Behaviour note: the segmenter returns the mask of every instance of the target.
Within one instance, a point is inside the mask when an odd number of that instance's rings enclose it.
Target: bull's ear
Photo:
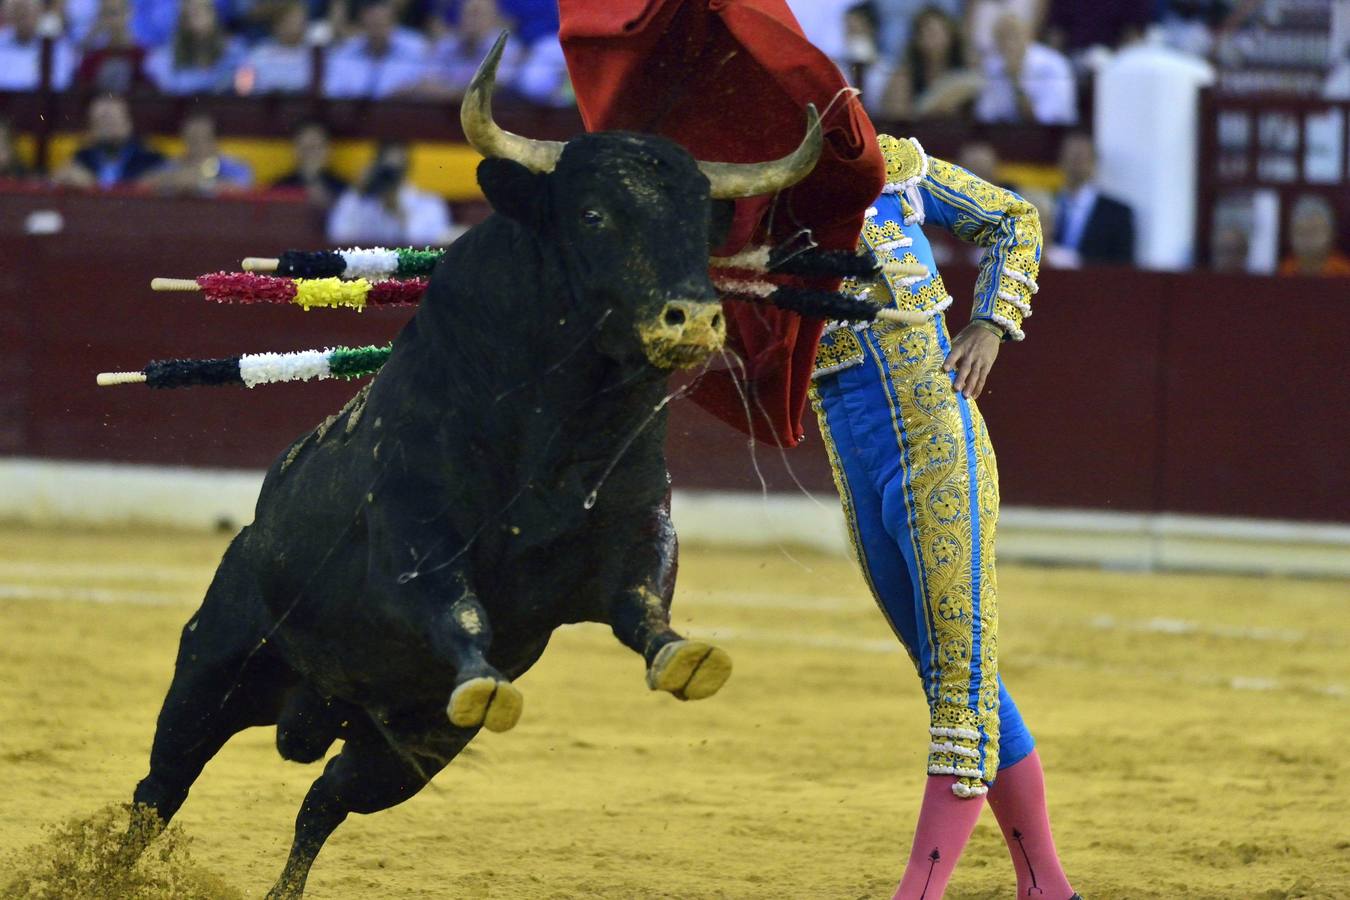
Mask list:
[[[512,160],[501,158],[487,158],[480,163],[477,170],[477,180],[494,210],[527,226],[534,225],[544,196],[547,175],[534,173],[524,166]]]

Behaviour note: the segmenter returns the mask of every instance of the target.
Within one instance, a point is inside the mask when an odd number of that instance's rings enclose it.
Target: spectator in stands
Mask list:
[[[277,9],[270,37],[258,43],[249,53],[241,67],[236,83],[240,94],[298,93],[309,89],[313,78],[313,51],[304,41],[308,24],[307,6],[304,0],[288,0]]]
[[[328,223],[328,237],[331,242],[343,244],[398,246],[403,245],[431,245],[448,243],[451,238],[451,222],[448,206],[442,198],[416,188],[408,182],[409,152],[407,145],[400,142],[382,142],[378,148],[375,159],[365,175],[359,188],[351,188],[344,192],[330,213]]]
[[[59,15],[62,33],[76,46],[84,45],[98,17],[100,4],[99,0],[58,0],[51,4],[51,11]]]
[[[995,31],[996,52],[985,59],[985,84],[975,107],[976,117],[980,122],[1032,122],[1042,124],[1074,124],[1077,120],[1077,89],[1070,63],[1063,55],[1050,48],[1032,41],[1029,25],[1017,15],[1007,14],[998,21]]]
[[[1054,246],[1063,250],[1072,251],[1083,264],[1133,264],[1135,237],[1133,213],[1127,205],[1102,193],[1095,184],[1096,166],[1096,152],[1091,137],[1082,133],[1068,135],[1061,148],[1060,163],[1064,178],[1064,191],[1059,197],[1054,216],[1055,230],[1051,233]]]
[[[132,4],[132,32],[139,44],[148,48],[156,48],[172,42],[175,38],[190,0],[135,0]],[[256,21],[270,19],[270,8],[283,0],[212,0],[215,11],[223,30],[231,33],[248,34],[251,40],[260,35],[253,27]],[[316,16],[325,5],[339,5],[325,0],[314,0],[313,9]],[[65,0],[66,3],[83,2],[88,0]]]
[[[427,75],[410,91],[422,97],[444,99],[457,98],[461,96],[498,35],[508,25],[496,0],[464,0],[459,10],[458,24],[435,43],[430,53]],[[516,67],[524,44],[514,38],[506,46],[498,72],[498,82],[509,90],[516,80]]]
[[[84,53],[74,77],[74,82],[81,87],[101,93],[123,94],[148,83],[144,68],[146,50],[135,43],[131,30],[131,11],[130,0],[99,0],[96,17],[83,42]]]
[[[33,171],[25,165],[18,151],[16,139],[11,122],[6,118],[0,116],[0,179],[15,180],[27,179],[33,175]]]
[[[1094,47],[1103,47],[1113,49],[1141,38],[1154,16],[1159,0],[1097,0],[1091,3],[1084,3],[1080,0],[1051,0],[1045,22],[1046,43],[1071,56],[1076,56]]]
[[[1056,197],[1050,190],[1033,187],[1021,189],[1018,193],[1038,210],[1043,234],[1053,234],[1058,225],[1056,217],[1058,212]],[[1081,260],[1077,252],[1046,241],[1044,245],[1041,262],[1043,268],[1074,269],[1081,267]]]
[[[527,100],[541,105],[559,107],[575,105],[575,99],[560,42],[554,38],[544,38],[534,42],[523,55],[519,64],[514,87],[516,92]]]
[[[968,46],[972,54],[971,65],[977,65],[998,51],[995,34],[999,20],[1009,14],[1014,14],[1027,24],[1031,34],[1035,35],[1041,32],[1049,0],[969,0],[967,5],[966,22]]]
[[[1350,100],[1350,35],[1347,35],[1345,44],[1337,53],[1333,54],[1333,64],[1324,83],[1322,93],[1323,99],[1336,100]],[[1344,14],[1348,23],[1350,22],[1350,10]],[[1350,24],[1345,27],[1350,31]]]
[[[4,0],[0,8],[0,91],[35,91],[42,85],[42,57],[43,37],[38,30],[43,11],[40,0]],[[54,39],[50,77],[51,86],[57,90],[64,90],[69,84],[75,60],[69,41],[59,37]]]
[[[811,43],[844,68],[848,57],[847,37],[845,27],[845,18],[848,11],[858,0],[786,0],[787,4],[801,27],[803,32]]]
[[[393,0],[368,0],[359,11],[360,31],[330,52],[325,63],[324,95],[337,98],[384,98],[418,84],[426,75],[427,41],[416,32],[397,25],[397,12]]]
[[[844,50],[840,66],[846,76],[853,81],[856,67],[873,67],[880,58],[879,44],[880,22],[875,5],[871,0],[864,0],[848,7],[844,14]],[[886,79],[882,79],[874,94],[879,97],[885,86]],[[866,84],[855,85],[864,89],[865,96],[872,87],[871,80]],[[876,69],[887,69],[887,79],[890,73],[888,67],[877,65]]]
[[[157,48],[173,41],[178,25],[180,10],[180,0],[138,0],[133,4],[132,19],[132,31],[138,43],[149,48]]]
[[[232,89],[236,72],[244,53],[242,41],[225,33],[212,0],[183,0],[181,11],[172,41],[152,51],[146,61],[147,74],[162,92],[176,95],[221,93]]]
[[[894,70],[882,95],[879,110],[883,118],[904,120],[956,116],[968,111],[983,86],[980,76],[965,66],[966,55],[959,23],[937,6],[927,6],[913,20],[910,42],[901,64]]]
[[[1240,26],[1260,5],[1249,0],[1158,0],[1154,17],[1160,21],[1156,32],[1165,44],[1183,52],[1198,56],[1209,56],[1214,52],[1217,41]]]
[[[1292,211],[1290,222],[1291,255],[1280,264],[1279,274],[1286,276],[1298,275],[1332,277],[1350,277],[1350,257],[1336,249],[1337,226],[1335,211],[1325,197],[1309,194],[1299,198]]]
[[[884,58],[899,60],[911,44],[919,13],[926,7],[936,7],[954,21],[963,21],[967,13],[968,0],[872,0],[880,22],[879,47]]]
[[[312,120],[301,123],[294,132],[293,143],[295,167],[291,172],[274,182],[272,188],[303,189],[311,205],[327,211],[348,187],[348,183],[329,168],[331,150],[328,130],[322,123]]]
[[[164,164],[164,156],[145,146],[135,134],[128,104],[124,98],[114,95],[101,95],[91,102],[88,112],[88,134],[86,142],[53,176],[54,184],[88,188],[104,188],[133,183]]]
[[[540,40],[551,40],[556,42],[559,29],[559,13],[557,0],[499,0],[498,5],[501,14],[511,23],[514,37],[518,38],[523,46],[533,46]]]
[[[188,115],[183,121],[180,132],[184,147],[183,154],[144,178],[143,183],[161,192],[180,195],[214,196],[218,194],[246,190],[253,185],[252,169],[242,161],[221,153],[217,143],[215,119],[207,112],[196,112]]]
[[[958,165],[987,182],[1012,189],[1011,186],[1005,185],[997,178],[999,159],[997,149],[991,144],[985,141],[976,140],[968,142],[961,146],[956,158]]]
[[[496,5],[498,12],[506,22],[514,40],[526,47],[543,38],[556,39],[559,29],[558,0],[497,0]],[[432,37],[438,37],[440,28],[452,30],[458,26],[468,0],[416,0],[412,5],[417,6],[424,5],[427,15],[427,26],[433,30]]]

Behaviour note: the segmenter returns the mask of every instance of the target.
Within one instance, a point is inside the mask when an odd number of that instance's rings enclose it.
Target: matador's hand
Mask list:
[[[952,340],[952,348],[944,363],[944,371],[955,373],[954,388],[968,399],[976,399],[983,390],[987,377],[998,354],[1001,339],[995,332],[995,327],[982,322],[971,322]]]

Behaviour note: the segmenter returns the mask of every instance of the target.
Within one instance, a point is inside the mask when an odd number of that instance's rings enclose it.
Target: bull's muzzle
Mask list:
[[[720,303],[689,300],[673,300],[667,302],[654,320],[638,329],[647,359],[658,368],[689,368],[702,362],[723,347],[726,334],[725,322]]]

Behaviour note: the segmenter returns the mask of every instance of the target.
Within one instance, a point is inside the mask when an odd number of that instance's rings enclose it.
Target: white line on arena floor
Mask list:
[[[0,600],[83,602],[106,604],[126,604],[156,606],[189,606],[200,602],[200,597],[187,592],[169,592],[157,590],[125,590],[63,586],[16,584],[0,584]]]
[[[861,596],[853,597],[764,592],[711,592],[705,591],[681,593],[677,592],[674,603],[677,609],[686,603],[699,607],[703,606],[733,608],[796,611],[866,611],[874,608],[873,602],[868,598]]]
[[[178,563],[149,562],[139,563],[59,561],[0,560],[0,577],[20,580],[59,577],[77,577],[91,580],[106,579],[120,580],[135,579],[151,582],[183,582],[200,583],[209,579],[216,563],[197,565]]]
[[[1306,640],[1308,636],[1306,632],[1290,629],[1282,629],[1256,626],[1250,627],[1207,624],[1172,618],[1158,617],[1134,621],[1121,621],[1110,615],[1099,615],[1090,620],[1090,625],[1100,630],[1121,630],[1183,636],[1197,635],[1213,637],[1234,638],[1258,641],[1272,641],[1295,643]]]
[[[1334,683],[1319,687],[1301,688],[1276,679],[1249,675],[1200,677],[1150,668],[1129,668],[1067,657],[1039,658],[1032,663],[1038,668],[1067,668],[1111,675],[1143,675],[1176,683],[1180,681],[1203,687],[1223,687],[1237,691],[1299,691],[1344,700],[1350,693],[1344,685]],[[892,639],[866,639],[837,634],[737,626],[712,628],[695,626],[684,629],[690,637],[878,654],[901,653],[900,645]],[[91,588],[70,586],[0,583],[0,600],[49,601],[191,607],[201,601],[196,592]],[[1121,629],[1186,636],[1197,635],[1295,642],[1305,638],[1304,633],[1271,629],[1200,625],[1182,620],[1150,619],[1121,623],[1104,616],[1087,621],[1088,626],[1103,629]],[[710,594],[693,601],[697,604],[773,609],[769,594],[729,594],[723,595]],[[817,598],[789,594],[791,604],[777,608],[856,608],[858,603],[841,598],[823,598],[831,607],[817,605]],[[595,623],[583,623],[572,628],[609,632],[609,627]]]
[[[103,603],[125,602],[146,605],[173,605],[199,602],[204,583],[205,567],[181,565],[142,565],[122,563],[56,563],[0,561],[0,577],[14,578],[18,583],[0,583],[0,599],[69,600]],[[677,598],[677,610],[700,607],[829,612],[846,611],[862,612],[872,608],[871,602],[864,597],[824,596],[762,592],[700,592]],[[1255,626],[1248,627],[1204,623],[1165,617],[1125,621],[1109,615],[1097,615],[1086,622],[1091,628],[1180,636],[1199,636],[1287,643],[1296,643],[1310,639],[1305,631]],[[183,582],[183,590],[95,588],[27,584],[30,579],[45,579],[60,575],[100,578],[139,578],[160,585]],[[808,645],[863,650],[867,652],[892,652],[871,647],[872,642],[864,641],[862,646],[850,644],[851,638],[814,633],[807,635]],[[764,640],[783,639],[798,632],[777,632]]]

